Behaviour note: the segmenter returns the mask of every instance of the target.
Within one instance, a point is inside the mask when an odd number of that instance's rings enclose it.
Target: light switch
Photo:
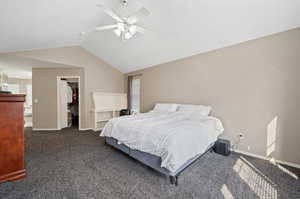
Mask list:
[[[34,99],[34,103],[38,103],[38,99]]]

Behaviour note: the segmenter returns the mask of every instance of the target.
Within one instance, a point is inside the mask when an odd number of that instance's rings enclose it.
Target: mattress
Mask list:
[[[112,119],[106,124],[101,134],[103,136],[115,139],[121,150],[127,153],[131,150],[134,154],[134,150],[153,155],[160,158],[160,167],[166,169],[171,172],[177,172],[184,164],[198,155],[202,154],[217,140],[219,135],[224,131],[223,127],[220,121],[216,118],[208,116],[199,118],[191,118],[187,115],[183,113],[155,113],[151,112],[149,113],[142,114],[135,116],[128,116]],[[123,145],[128,148],[122,148]]]

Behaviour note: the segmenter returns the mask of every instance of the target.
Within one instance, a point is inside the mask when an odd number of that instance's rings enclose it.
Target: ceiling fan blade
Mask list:
[[[113,24],[115,25],[108,25],[97,27],[94,29],[97,31],[107,30],[117,28],[118,27],[117,24]]]
[[[137,22],[141,19],[150,15],[150,13],[147,9],[143,7],[144,8],[142,8],[132,15],[128,17],[126,21],[128,22],[126,23],[133,24]]]
[[[104,5],[98,4],[97,6],[102,9],[103,9],[104,12],[108,15],[114,19],[119,22],[124,22],[122,18],[118,16],[115,12],[108,8],[103,6]]]
[[[146,29],[140,26],[136,26],[136,32],[138,32],[144,34],[146,31]]]

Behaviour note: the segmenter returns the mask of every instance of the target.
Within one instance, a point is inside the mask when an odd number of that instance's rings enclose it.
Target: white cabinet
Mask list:
[[[93,117],[93,130],[95,131],[102,130],[106,123],[111,119],[119,116],[120,110],[125,109],[127,109],[127,95],[123,93],[111,93],[93,92],[92,95],[93,100],[93,104],[94,106],[92,111]]]
[[[94,117],[94,124],[93,131],[102,130],[106,123],[111,119],[115,117],[118,117],[120,111],[110,110],[99,110],[97,111],[93,111]]]

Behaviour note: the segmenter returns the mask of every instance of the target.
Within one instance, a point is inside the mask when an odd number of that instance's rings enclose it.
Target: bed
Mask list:
[[[179,174],[201,156],[211,149],[218,138],[224,130],[221,121],[215,117],[209,116],[210,107],[198,105],[157,104],[153,111],[136,115],[127,116],[111,119],[105,126],[100,135],[104,137],[107,144],[127,154],[137,160],[161,173],[170,177],[171,183],[177,185]]]

